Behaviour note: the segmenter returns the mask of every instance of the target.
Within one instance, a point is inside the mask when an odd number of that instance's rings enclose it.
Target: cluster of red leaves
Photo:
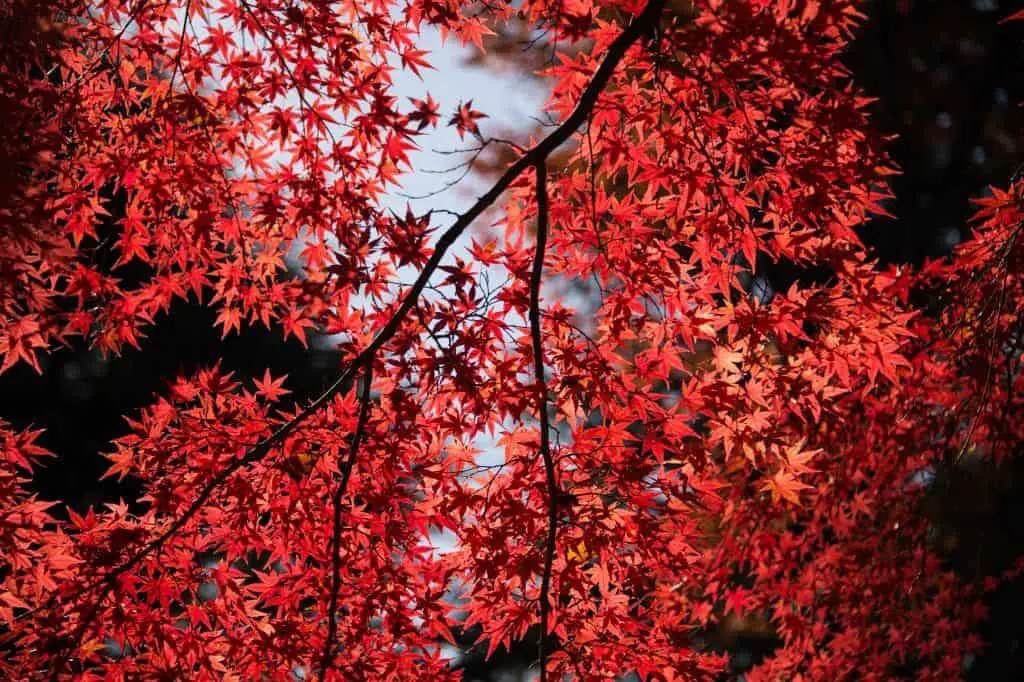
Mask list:
[[[5,58],[0,76],[41,136],[2,132],[18,188],[3,207],[0,342],[4,368],[79,336],[106,351],[133,344],[174,299],[193,296],[217,306],[225,333],[249,323],[275,324],[303,340],[310,329],[337,335],[350,364],[335,389],[310,407],[282,405],[283,383],[269,374],[250,387],[218,367],[177,381],[112,445],[110,474],[143,482],[142,514],[118,505],[58,524],[26,490],[37,435],[4,429],[0,465],[0,622],[6,643],[0,669],[13,679],[72,676],[82,679],[311,679],[441,679],[454,675],[438,643],[476,624],[489,651],[524,635],[543,612],[555,650],[541,660],[552,675],[599,680],[634,672],[646,679],[709,679],[727,664],[708,644],[708,632],[726,618],[765,621],[784,643],[748,679],[884,679],[905,668],[927,679],[954,679],[980,643],[972,634],[984,586],[961,581],[930,544],[920,480],[964,457],[1011,457],[1022,435],[1020,388],[1024,184],[984,199],[975,236],[951,258],[915,272],[879,270],[855,230],[881,208],[889,167],[838,57],[859,17],[855,1],[714,1],[658,17],[664,3],[536,0],[498,7],[454,0],[295,2],[272,0],[61,1],[31,17],[19,59]],[[569,161],[540,191],[528,173],[510,171],[504,236],[436,262],[452,244],[435,238],[430,216],[395,217],[378,208],[382,192],[406,167],[416,134],[441,120],[432,98],[405,105],[389,93],[394,68],[424,68],[415,33],[428,24],[478,44],[491,21],[517,14],[564,41],[591,40],[551,67],[553,115],[566,120],[591,101]],[[584,316],[547,294],[540,348],[547,394],[536,391],[535,342],[524,323],[532,315],[533,225],[549,225],[545,280],[591,288],[597,309]],[[589,90],[633,14],[656,19],[623,55],[596,101]],[[750,281],[774,262],[827,273],[766,296]],[[907,294],[922,285],[949,289],[938,316],[913,308]],[[478,137],[481,114],[466,103],[450,123]],[[396,283],[409,265],[436,276],[428,288]],[[550,407],[551,445],[541,438],[535,418]],[[488,465],[480,454],[495,436],[502,461]],[[297,242],[298,276],[285,273],[285,257]]]

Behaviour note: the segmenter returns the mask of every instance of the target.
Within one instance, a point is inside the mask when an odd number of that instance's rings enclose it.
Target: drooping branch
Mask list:
[[[540,594],[540,632],[538,636],[538,652],[541,682],[547,682],[547,652],[545,644],[551,608],[550,592],[553,563],[556,547],[558,488],[554,463],[550,449],[549,422],[547,407],[547,388],[544,370],[540,300],[540,293],[548,229],[547,162],[542,160],[536,164],[536,187],[538,211],[536,244],[530,283],[530,301],[529,312],[533,353],[538,418],[540,425],[540,453],[545,471],[548,519],[548,528],[545,542],[544,561]]]
[[[611,44],[572,112],[559,126],[509,166],[497,181],[441,235],[431,256],[388,321],[365,348],[350,360],[331,385],[304,409],[210,479],[198,492],[194,500],[180,516],[168,525],[166,529],[122,564],[91,585],[71,593],[65,599],[73,599],[96,589],[102,590],[95,604],[87,613],[77,631],[79,640],[99,611],[99,606],[114,590],[118,577],[131,570],[160,548],[186,525],[209,501],[216,491],[238,471],[263,459],[290,434],[349,386],[359,369],[369,365],[383,346],[392,339],[413,309],[450,248],[467,228],[500,198],[511,185],[528,169],[538,166],[573,135],[586,120],[629,48],[656,26],[667,0],[651,0],[644,9]]]
[[[332,573],[328,612],[329,623],[321,660],[319,680],[325,680],[327,672],[333,663],[333,648],[337,633],[337,613],[340,586],[341,558],[340,549],[342,505],[356,462],[361,442],[364,437],[370,409],[370,392],[373,370],[372,361],[367,363],[364,373],[359,412],[356,429],[352,437],[351,447],[348,456],[340,468],[342,477],[332,499],[333,511],[333,524],[331,546],[331,561]]]

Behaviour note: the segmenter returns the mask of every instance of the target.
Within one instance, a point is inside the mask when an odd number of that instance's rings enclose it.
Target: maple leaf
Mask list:
[[[408,114],[409,121],[417,124],[417,131],[421,131],[427,127],[435,127],[439,121],[439,104],[428,94],[425,99],[409,98],[415,109],[412,113]]]
[[[4,372],[19,361],[23,360],[33,367],[37,373],[42,373],[36,354],[36,349],[44,348],[47,344],[37,317],[29,315],[10,325],[0,331],[0,354],[5,358],[0,366],[0,373]]]
[[[424,57],[430,53],[425,50],[418,50],[410,48],[401,52],[400,55],[402,66],[409,69],[418,76],[421,76],[420,68],[433,68]]]
[[[783,454],[788,470],[795,475],[810,473],[814,471],[806,464],[822,451],[818,450],[809,450],[805,449],[806,439],[803,439],[784,449]]]
[[[257,394],[272,402],[279,400],[283,396],[288,394],[292,391],[283,388],[283,384],[287,376],[282,376],[277,379],[273,379],[270,374],[269,370],[266,370],[262,379],[255,379],[254,382],[257,388]]]
[[[448,121],[448,126],[455,126],[461,140],[467,132],[480,139],[480,132],[476,121],[480,119],[489,117],[486,114],[472,109],[472,99],[464,103],[460,103],[455,112]]]
[[[770,492],[774,502],[784,500],[798,506],[800,502],[798,493],[803,490],[807,490],[813,487],[802,483],[794,475],[787,471],[779,468],[773,476],[762,483],[761,490]]]
[[[746,611],[745,607],[750,601],[751,596],[750,592],[742,588],[736,588],[727,592],[724,601],[724,613],[729,615],[730,611],[737,615],[741,615]]]
[[[568,550],[566,557],[569,561],[583,562],[587,561],[590,557],[585,541],[581,540],[575,547]]]
[[[406,151],[416,149],[416,144],[407,139],[405,136],[398,134],[391,134],[388,137],[383,149],[384,153],[389,160],[397,164],[399,163],[409,165],[409,159]]]

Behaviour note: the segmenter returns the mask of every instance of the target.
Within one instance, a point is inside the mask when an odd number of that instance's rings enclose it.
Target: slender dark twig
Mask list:
[[[372,382],[372,359],[367,362],[364,373],[362,391],[360,398],[360,407],[356,429],[352,437],[351,447],[348,456],[341,466],[341,479],[333,497],[333,526],[331,546],[331,558],[332,574],[328,613],[328,633],[324,645],[320,667],[319,681],[325,680],[327,672],[333,663],[333,649],[337,633],[337,613],[340,587],[341,556],[340,551],[342,504],[356,463],[360,444],[364,437],[370,409],[370,390]]]
[[[533,352],[537,409],[540,426],[540,452],[545,470],[547,497],[548,523],[540,597],[540,632],[538,636],[538,651],[541,682],[547,682],[547,653],[545,644],[551,608],[550,592],[553,563],[556,545],[558,490],[555,468],[550,448],[547,388],[544,370],[540,301],[540,292],[548,229],[548,204],[546,159],[536,163],[536,187],[538,210],[536,244],[530,284],[530,303],[529,312]]]

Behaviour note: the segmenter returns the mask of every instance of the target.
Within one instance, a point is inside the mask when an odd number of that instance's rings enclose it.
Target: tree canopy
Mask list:
[[[958,569],[930,503],[963,465],[1003,467],[1021,455],[1024,178],[1015,175],[977,200],[968,238],[949,255],[914,266],[882,264],[860,236],[869,219],[887,215],[896,168],[842,57],[864,16],[854,0],[720,1],[525,0],[515,3],[450,0],[11,0],[0,70],[7,111],[0,135],[0,371],[32,366],[65,345],[113,353],[145,343],[181,300],[210,306],[224,336],[258,325],[307,345],[316,338],[337,353],[319,392],[293,394],[281,365],[250,378],[231,371],[231,357],[195,373],[167,375],[167,388],[125,418],[124,435],[104,448],[108,477],[136,482],[137,498],[82,511],[60,509],[33,489],[34,471],[62,463],[38,444],[40,432],[0,424],[0,669],[9,679],[457,679],[446,644],[466,641],[490,654],[529,637],[541,680],[711,680],[730,670],[721,640],[730,627],[761,631],[778,644],[745,675],[747,680],[958,679],[980,647],[986,596],[1024,569],[1019,559],[981,577]],[[514,22],[547,52],[537,74],[553,85],[546,120],[526,145],[487,135],[487,112],[474,108],[472,92],[448,112],[432,97],[399,99],[394,76],[430,68],[422,31],[480,47],[496,26]],[[394,212],[383,201],[411,172],[416,141],[438,126],[452,126],[471,154],[501,149],[491,183],[465,211]]]

